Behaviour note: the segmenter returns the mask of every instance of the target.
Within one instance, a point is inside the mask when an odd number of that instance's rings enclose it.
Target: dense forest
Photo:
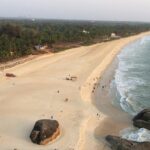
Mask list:
[[[111,40],[110,36],[112,32],[121,37],[129,36],[132,35],[149,30],[150,30],[150,24],[146,23],[139,23],[121,22],[117,22],[83,21],[78,21],[56,20],[45,20],[25,19],[0,19],[0,62],[8,61],[9,60],[31,54],[34,54],[37,50],[34,48],[46,45],[51,51],[56,52],[68,47],[67,45],[73,46],[78,45],[85,45],[93,43]]]

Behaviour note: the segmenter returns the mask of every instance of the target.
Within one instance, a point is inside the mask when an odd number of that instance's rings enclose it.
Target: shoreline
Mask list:
[[[144,33],[134,36],[129,37],[127,41],[119,46],[108,55],[104,58],[104,62],[101,63],[92,73],[87,79],[85,84],[89,84],[90,82],[90,87],[87,87],[83,86],[81,90],[81,95],[83,100],[86,100],[86,102],[90,103],[96,107],[99,111],[99,113],[97,113],[101,118],[99,122],[95,121],[94,120],[96,128],[94,130],[92,126],[91,127],[93,130],[94,136],[97,140],[98,143],[99,141],[98,147],[104,150],[110,150],[108,144],[105,140],[105,136],[110,135],[119,135],[120,131],[125,128],[132,126],[131,119],[131,117],[125,112],[117,107],[112,105],[110,99],[110,98],[107,93],[108,92],[108,88],[109,82],[105,80],[110,80],[113,78],[113,74],[115,67],[116,56],[118,55],[125,46],[141,38],[150,34],[149,32],[145,34]],[[101,81],[106,87],[104,91],[101,86]],[[87,141],[86,144],[89,145],[85,147],[90,147],[90,146]],[[105,59],[109,60],[110,61],[105,61]],[[103,97],[102,93],[103,94],[105,95]],[[101,66],[105,66],[104,68]],[[108,108],[104,108],[104,107],[104,106]],[[103,107],[103,111],[101,110]],[[100,101],[98,100],[103,99]],[[99,104],[99,106],[96,105]],[[95,145],[97,145],[96,142]],[[106,76],[108,77],[103,77]],[[94,93],[93,91],[94,88]],[[109,109],[111,110],[106,110]],[[118,115],[119,112],[119,117]]]
[[[106,135],[109,135],[120,136],[120,132],[124,129],[127,128],[132,127],[132,117],[127,113],[125,112],[121,109],[122,108],[112,104],[113,102],[112,98],[111,98],[109,93],[110,91],[110,86],[111,82],[109,81],[112,81],[115,73],[115,69],[117,68],[118,62],[117,58],[116,57],[113,61],[104,72],[99,83],[102,86],[100,86],[96,89],[95,94],[93,100],[93,105],[102,113],[106,116],[102,122],[96,127],[95,132],[95,138],[99,139],[105,143],[107,146],[108,144],[105,140]],[[102,88],[103,85],[106,88]],[[109,130],[112,129],[114,130]]]
[[[99,111],[93,104],[94,98],[97,88],[100,79],[116,57],[116,56],[124,46],[133,41],[150,33],[150,31],[139,35],[99,44],[72,49],[51,55],[42,56],[20,65],[5,70],[3,71],[13,73],[18,77],[14,78],[4,78],[0,85],[0,119],[3,120],[0,126],[0,149],[6,150],[15,148],[25,150],[36,150],[57,149],[68,150],[72,149],[79,150],[95,150],[102,149],[106,150],[109,149],[103,138],[96,129],[101,124],[103,132],[103,137],[106,132],[109,133],[112,129],[112,123],[108,121],[108,126],[104,125],[108,119],[109,114],[107,114],[103,111]],[[54,119],[58,120],[62,128],[62,134],[60,138],[44,147],[32,144],[28,137],[35,121],[45,118],[45,119],[50,118],[52,115]],[[68,81],[64,79],[70,75],[78,77],[76,81]],[[66,97],[69,101],[65,101]],[[112,109],[111,113],[114,113]],[[11,124],[11,126],[7,125]]]

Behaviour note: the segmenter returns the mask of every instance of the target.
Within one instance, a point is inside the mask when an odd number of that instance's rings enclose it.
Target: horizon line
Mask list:
[[[91,21],[96,22],[124,22],[139,23],[150,23],[150,21],[138,21],[140,20],[135,21],[127,20],[112,20],[104,19],[106,20],[91,19],[75,19],[67,18],[69,19],[63,18],[65,19],[61,18],[51,18],[37,17],[20,17],[22,16],[18,17],[17,16],[11,17],[6,17],[0,16],[0,20],[3,19],[9,19],[7,20],[11,19],[15,19],[20,20],[18,19],[22,20],[20,19],[25,20],[34,20],[32,19],[39,20],[56,20],[60,21],[58,20],[63,21],[83,21],[87,22],[85,21],[89,22],[93,22]]]

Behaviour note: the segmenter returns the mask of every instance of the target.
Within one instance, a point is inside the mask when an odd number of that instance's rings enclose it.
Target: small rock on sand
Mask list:
[[[68,102],[70,100],[67,98],[66,97],[65,102]]]
[[[106,86],[102,86],[103,90],[105,87]]]
[[[6,73],[6,75],[4,76],[9,77],[15,77],[17,76],[12,73]]]

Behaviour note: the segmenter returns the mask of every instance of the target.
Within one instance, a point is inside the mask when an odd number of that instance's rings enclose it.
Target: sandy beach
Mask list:
[[[101,85],[100,81],[106,70],[113,61],[116,56],[125,45],[137,39],[150,34],[150,32],[146,32],[141,34],[108,42],[97,44],[90,46],[85,46],[68,50],[55,54],[50,54],[44,55],[11,68],[4,70],[0,72],[0,118],[1,122],[0,127],[0,150],[14,150],[15,148],[18,150],[55,150],[53,149],[62,150],[108,150],[109,148],[105,142],[104,137],[109,134],[113,134],[118,135],[120,130],[126,127],[130,124],[126,114],[119,112],[121,111],[113,106],[110,101],[106,100],[107,90],[103,92],[104,96],[99,93],[101,86],[107,82],[107,76]],[[29,136],[35,122],[40,119],[49,119],[52,117],[59,121],[61,129],[61,135],[53,142],[45,146],[36,145],[31,142]],[[4,73],[12,73],[16,75],[16,78],[6,78]],[[65,79],[71,76],[77,77],[77,81],[71,81]],[[96,101],[99,101],[99,106],[96,106]]]

